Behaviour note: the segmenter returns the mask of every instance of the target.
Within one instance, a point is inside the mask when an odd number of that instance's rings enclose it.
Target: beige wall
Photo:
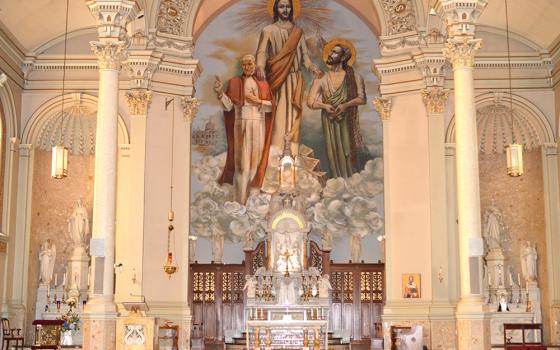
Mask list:
[[[29,278],[27,294],[27,323],[28,327],[35,318],[35,307],[39,275],[39,265],[38,256],[40,243],[48,239],[55,243],[57,250],[55,272],[59,272],[58,284],[62,283],[62,272],[66,265],[66,260],[70,253],[70,247],[66,244],[67,220],[71,215],[77,200],[81,197],[88,212],[89,217],[91,222],[92,215],[94,160],[94,156],[81,156],[69,155],[69,176],[61,180],[57,180],[50,177],[51,165],[51,153],[35,149],[34,160],[33,187],[31,217],[31,226],[29,250]]]
[[[390,120],[383,125],[389,128],[387,135],[384,131],[384,137],[389,137],[384,142],[384,164],[386,168],[385,189],[385,212],[388,230],[386,234],[392,236],[388,238],[387,255],[387,263],[392,265],[387,280],[388,293],[387,300],[403,301],[402,290],[402,274],[411,273],[421,273],[422,299],[430,300],[432,295],[431,276],[431,235],[430,216],[428,119],[425,114],[425,109],[419,93],[394,97]]]
[[[525,175],[514,178],[506,175],[506,154],[481,154],[479,159],[480,165],[480,180],[481,216],[494,198],[496,205],[502,212],[505,223],[509,228],[510,239],[509,250],[506,254],[515,272],[521,273],[520,256],[519,252],[522,242],[529,240],[536,243],[538,255],[538,283],[541,290],[543,317],[543,323],[548,326],[550,315],[550,307],[548,294],[546,234],[545,219],[543,176],[541,150],[538,148],[524,153],[524,161]],[[515,281],[518,276],[514,276]]]

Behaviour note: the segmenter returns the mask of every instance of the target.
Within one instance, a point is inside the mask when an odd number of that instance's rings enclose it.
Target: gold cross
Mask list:
[[[289,257],[290,257],[294,254],[291,254],[286,248],[286,251],[282,254],[280,255],[283,256],[285,259],[286,263],[286,267],[284,275],[284,277],[289,277],[289,271],[288,267],[289,261]]]

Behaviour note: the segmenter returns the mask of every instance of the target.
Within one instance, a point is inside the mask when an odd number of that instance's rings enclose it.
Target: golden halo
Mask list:
[[[352,43],[349,41],[345,39],[339,38],[335,38],[331,40],[326,44],[325,45],[323,49],[323,60],[326,64],[328,56],[329,55],[332,48],[338,45],[344,46],[350,50],[352,55],[348,62],[347,61],[348,66],[352,66],[355,63],[356,59],[356,50]]]
[[[301,5],[300,0],[292,0],[293,9],[293,16],[294,20],[298,17],[299,17],[301,9]],[[268,0],[268,4],[267,6],[268,12],[270,17],[274,17],[274,6],[275,0]]]

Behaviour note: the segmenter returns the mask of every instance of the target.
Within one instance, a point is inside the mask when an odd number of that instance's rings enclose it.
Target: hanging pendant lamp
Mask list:
[[[67,54],[68,19],[69,9],[69,0],[67,0],[66,9],[65,31],[64,44],[63,72],[62,85],[62,94],[60,132],[60,136],[58,144],[52,148],[51,177],[55,179],[62,179],[68,176],[68,158],[69,150],[65,147],[64,142],[64,104],[66,64]]]
[[[511,133],[512,139],[510,144],[506,146],[507,168],[507,173],[509,176],[516,177],[523,175],[524,171],[523,166],[523,145],[516,142],[514,128],[513,102],[511,70],[511,57],[510,50],[509,29],[508,6],[508,0],[505,0],[506,26],[507,45],[508,55],[508,66],[509,86],[510,104],[511,126]]]

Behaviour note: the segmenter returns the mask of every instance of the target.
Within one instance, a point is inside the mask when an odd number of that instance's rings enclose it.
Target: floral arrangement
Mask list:
[[[76,331],[80,329],[79,325],[80,323],[80,319],[78,313],[74,312],[74,308],[76,307],[76,300],[72,298],[67,299],[67,304],[69,307],[68,311],[60,317],[58,319],[63,321],[63,331],[67,331],[72,330]]]

